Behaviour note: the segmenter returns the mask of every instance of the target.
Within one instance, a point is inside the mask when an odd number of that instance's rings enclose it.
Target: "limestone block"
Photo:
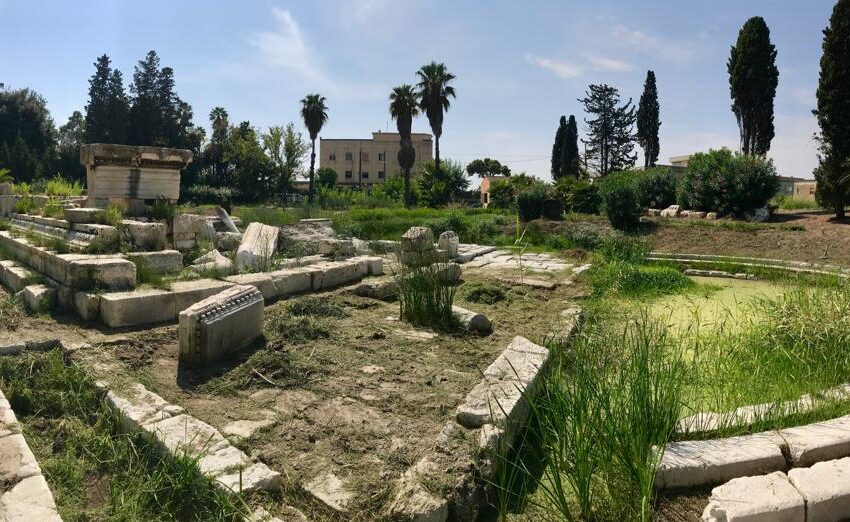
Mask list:
[[[678,217],[680,213],[680,205],[672,205],[667,208],[661,211],[660,214],[661,217]]]
[[[353,256],[356,250],[353,241],[334,238],[322,238],[312,241],[307,241],[307,243],[315,243],[315,251],[319,254],[325,256]]]
[[[110,407],[120,413],[122,420],[122,426],[125,431],[130,432],[140,430],[144,426],[184,413],[181,407],[170,404],[161,397],[149,391],[141,383],[136,383],[123,390],[122,388],[119,394],[112,390],[108,391],[105,400]]]
[[[239,234],[240,233],[238,229],[233,221],[230,217],[226,210],[219,206],[215,208],[218,217],[228,232]]]
[[[363,282],[353,289],[353,293],[359,296],[382,300],[390,300],[394,298],[398,295],[398,285],[394,279],[383,279],[385,280],[369,281]]]
[[[485,424],[493,424],[499,427],[504,427],[508,424],[515,425],[522,422],[528,413],[528,404],[523,394],[535,394],[541,373],[548,363],[550,353],[543,347],[534,344],[522,337],[516,336],[506,349],[484,372],[484,377],[467,395],[463,403],[458,407],[456,416],[458,423],[468,428],[479,428]]]
[[[0,517],[5,522],[63,522],[57,510],[52,494],[46,481],[41,474],[23,479],[4,491],[0,492]]]
[[[718,213],[716,212],[707,212],[705,218],[705,219],[710,220],[714,220],[718,219]]]
[[[182,252],[188,251],[193,249],[196,245],[196,241],[193,237],[186,239],[173,239],[172,244],[174,248]]]
[[[179,313],[180,360],[188,364],[208,364],[222,358],[231,352],[237,351],[245,347],[262,335],[263,317],[264,312],[262,294],[253,286],[237,285],[196,303]]]
[[[793,468],[788,473],[788,477],[791,483],[802,495],[806,502],[807,514],[807,522],[845,520],[850,512],[850,457],[842,459],[818,463],[809,468]]]
[[[402,237],[400,242],[401,250],[405,252],[423,252],[433,250],[434,246],[433,236],[430,228],[426,227],[411,227]]]
[[[216,235],[215,245],[217,249],[224,251],[233,251],[237,249],[241,243],[242,239],[242,234],[238,232],[218,232]]]
[[[424,457],[414,465],[410,467],[402,476],[395,488],[395,494],[388,508],[390,519],[409,520],[424,522],[446,522],[449,518],[449,505],[446,499],[436,496],[430,492],[424,483],[429,474],[435,474],[435,465],[428,457]]]
[[[176,311],[174,317],[177,318],[177,313],[200,301],[218,293],[233,286],[233,283],[212,279],[207,278],[191,281],[184,281],[176,282],[171,284],[171,289],[175,296],[176,302]]]
[[[345,512],[347,506],[354,499],[354,493],[346,487],[342,480],[337,477],[334,473],[328,471],[319,475],[312,480],[303,485],[304,489],[313,496],[324,504],[339,512]]]
[[[277,251],[278,232],[278,228],[254,222],[248,225],[236,254],[236,264],[239,271],[247,269],[253,270],[268,269],[271,263],[271,259]]]
[[[20,294],[25,305],[31,310],[35,312],[45,312],[50,310],[55,306],[57,293],[56,289],[42,284],[28,286],[23,289]]]
[[[136,264],[126,259],[118,257],[88,256],[82,256],[69,263],[65,284],[79,290],[101,289],[115,291],[129,290],[135,288],[136,280]]]
[[[40,474],[41,470],[26,442],[22,434],[16,433],[0,438],[0,484],[7,483],[13,483],[25,478]]]
[[[74,308],[83,320],[88,321],[92,321],[98,318],[100,314],[100,295],[94,293],[80,292],[75,292],[73,297],[74,303]]]
[[[4,276],[5,283],[10,292],[15,294],[21,291],[32,282],[36,280],[37,277],[35,273],[23,267],[15,265],[16,266],[7,266],[4,271],[5,277]]]
[[[692,219],[704,219],[706,216],[706,212],[702,211],[691,211],[688,217]]]
[[[806,522],[805,500],[789,481],[785,473],[777,471],[766,475],[736,478],[712,490],[708,505],[703,512],[702,521],[707,522]]]
[[[271,469],[265,464],[259,462],[250,465],[240,470],[235,470],[215,477],[216,482],[228,490],[236,492],[248,492],[258,490],[265,490],[274,491],[279,489],[281,484],[281,478],[280,473]]]
[[[21,198],[17,195],[0,195],[0,217],[8,217],[15,212],[18,200]]]
[[[161,250],[166,245],[166,226],[164,223],[152,222],[143,222],[131,220],[124,220],[123,223],[128,231],[133,243],[137,249],[145,251],[152,251]]]
[[[345,285],[360,279],[359,263],[355,262],[331,262],[316,266],[323,270],[323,275],[320,289],[330,289]]]
[[[176,304],[177,300],[175,292],[156,289],[138,289],[128,292],[103,293],[100,297],[100,318],[107,326],[115,328],[161,322],[173,321],[177,314]]]
[[[798,427],[780,430],[780,434],[788,445],[789,453],[793,466],[798,467],[810,466],[817,462],[835,459],[850,456],[850,415],[834,419]]]
[[[82,207],[83,208],[65,208],[63,211],[63,215],[65,220],[72,224],[77,223],[82,223],[86,224],[91,223],[98,223],[102,221],[103,209]]]
[[[179,273],[183,268],[183,256],[178,250],[160,250],[151,252],[132,252],[127,254],[127,258],[138,266],[143,265],[152,272],[158,274],[170,274]]]
[[[786,464],[782,451],[784,441],[776,433],[766,433],[711,440],[674,442],[667,445],[656,473],[656,487],[662,489],[697,486],[722,483],[738,477],[763,474],[784,469]]]
[[[459,236],[453,231],[445,231],[439,237],[437,247],[438,248],[445,251],[450,259],[457,257],[459,248]]]
[[[293,295],[309,291],[312,284],[311,273],[297,268],[293,269],[287,269],[270,272],[267,275],[271,278],[275,285],[276,289],[276,293],[278,297]]]
[[[0,393],[0,437],[4,437],[10,434],[21,432],[21,428],[9,403],[1,391]]]
[[[471,311],[458,306],[452,306],[452,312],[459,318],[461,325],[466,329],[481,334],[487,334],[491,332],[492,328],[490,320],[483,314]]]
[[[462,275],[462,269],[458,263],[450,262],[446,263],[443,263],[438,267],[439,273],[438,277],[443,284],[450,285],[454,285],[459,283]]]
[[[234,265],[231,259],[224,256],[216,249],[196,259],[191,268],[198,273],[209,273],[221,276],[232,274],[234,271]]]
[[[6,279],[6,269],[10,267],[18,266],[14,261],[10,260],[0,260],[0,283],[4,286],[8,286]]]
[[[646,215],[652,217],[656,217],[660,216],[662,210],[653,208],[649,208],[646,212]]]
[[[266,301],[275,299],[278,295],[276,285],[272,278],[266,273],[254,273],[252,274],[241,274],[228,277],[224,279],[238,285],[251,285],[259,290]]]

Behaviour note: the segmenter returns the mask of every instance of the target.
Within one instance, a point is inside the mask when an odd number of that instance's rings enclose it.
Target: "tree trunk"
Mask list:
[[[315,142],[314,138],[311,142],[311,151],[310,170],[309,179],[308,196],[308,200],[311,204],[314,200],[314,177],[315,155]]]
[[[435,179],[439,179],[440,167],[439,136],[435,135]]]
[[[836,213],[836,220],[844,220],[845,218],[845,209],[842,201],[842,203],[837,204],[835,209]]]
[[[411,197],[410,169],[411,168],[404,168],[404,202],[405,208],[410,208],[412,204]]]

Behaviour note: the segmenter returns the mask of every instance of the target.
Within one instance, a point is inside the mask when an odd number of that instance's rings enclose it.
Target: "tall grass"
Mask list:
[[[78,181],[70,181],[58,175],[57,175],[45,182],[44,193],[49,196],[63,197],[78,196],[82,195],[83,191],[83,185]]]
[[[536,492],[529,500],[537,509],[556,519],[571,520],[649,520],[652,515],[655,473],[665,446],[674,434],[678,417],[686,367],[681,357],[681,348],[668,337],[663,324],[644,315],[617,330],[607,329],[597,323],[584,333],[569,347],[552,346],[553,353],[561,354],[537,397],[529,397],[535,420],[527,425],[534,435],[521,439],[538,445],[545,465],[541,476],[520,482],[516,477],[532,473],[534,468],[514,459],[501,462],[509,470],[499,476],[512,482],[536,483]],[[502,489],[512,486],[505,483],[499,485]]]
[[[786,210],[817,210],[823,208],[814,200],[804,199],[786,195],[783,194],[775,197],[771,202],[771,204],[776,206],[781,209]]]
[[[400,319],[415,325],[436,327],[443,329],[454,329],[457,325],[457,320],[452,310],[455,295],[457,291],[457,285],[452,281],[447,280],[448,263],[438,262],[431,264],[424,262],[411,266],[399,263],[400,268],[394,276],[398,289],[398,297],[400,309]]]

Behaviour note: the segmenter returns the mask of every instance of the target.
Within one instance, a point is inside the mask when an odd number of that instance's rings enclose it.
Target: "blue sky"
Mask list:
[[[443,61],[455,75],[458,96],[445,118],[441,155],[464,163],[481,156],[495,157],[517,170],[548,178],[549,154],[560,114],[575,114],[583,124],[578,101],[590,82],[605,82],[618,87],[624,98],[639,98],[647,68],[656,71],[661,105],[661,158],[722,146],[737,147],[737,128],[730,106],[726,60],[741,25],[752,15],[765,17],[778,50],[780,78],[776,102],[776,135],[771,152],[781,174],[811,177],[816,149],[811,135],[818,129],[813,116],[822,35],[833,6],[833,0],[718,0],[568,1],[420,0],[200,1],[88,1],[0,0],[0,81],[12,87],[31,87],[44,95],[58,125],[87,102],[87,82],[97,56],[106,52],[129,81],[135,63],[150,49],[157,49],[163,64],[174,67],[178,93],[194,107],[196,122],[206,124],[211,107],[225,106],[233,122],[247,120],[259,127],[298,121],[298,102],[305,93],[317,91],[327,96],[331,116],[321,136],[331,138],[368,137],[371,131],[395,129],[387,111],[387,95],[394,85],[413,82],[416,69],[431,60]],[[426,118],[415,120],[414,131],[429,132]]]

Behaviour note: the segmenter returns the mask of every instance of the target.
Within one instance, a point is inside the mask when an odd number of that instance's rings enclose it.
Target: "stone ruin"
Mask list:
[[[164,199],[174,203],[179,199],[180,189],[180,171],[193,160],[192,152],[187,150],[144,146],[140,147],[114,144],[89,144],[81,146],[80,159],[87,172],[88,207],[97,208],[106,208],[110,203],[120,207],[125,215],[138,216],[145,214],[145,206],[153,204],[157,199]]]
[[[190,365],[208,364],[216,361],[229,353],[243,349],[262,335],[264,312],[264,302],[262,294],[255,286],[237,285],[194,304],[179,313],[179,357],[181,362]]]

